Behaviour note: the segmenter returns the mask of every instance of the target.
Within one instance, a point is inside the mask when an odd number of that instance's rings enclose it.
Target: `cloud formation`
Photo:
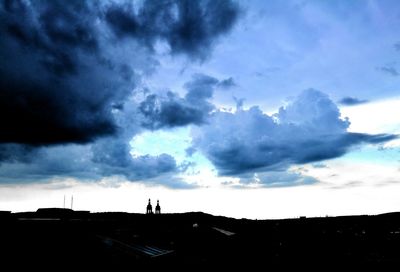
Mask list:
[[[0,125],[0,181],[31,181],[44,180],[54,177],[73,177],[93,180],[111,176],[120,176],[131,181],[156,178],[161,175],[173,175],[184,169],[186,165],[178,165],[170,154],[133,156],[129,143],[133,136],[145,130],[165,129],[190,125],[198,125],[193,130],[193,147],[186,150],[189,157],[194,151],[202,152],[215,166],[221,175],[243,176],[257,172],[259,180],[278,179],[287,185],[289,180],[297,179],[301,183],[313,183],[300,175],[272,176],[272,172],[283,173],[292,165],[318,161],[341,156],[359,143],[379,143],[393,139],[395,135],[372,135],[346,132],[350,121],[341,117],[337,106],[323,93],[313,90],[306,91],[274,115],[268,117],[257,106],[244,111],[242,98],[237,100],[237,111],[233,113],[218,110],[211,102],[215,88],[230,88],[236,85],[233,78],[222,80],[200,74],[184,85],[187,93],[181,96],[171,91],[164,95],[156,93],[147,94],[143,101],[132,100],[133,91],[143,78],[155,72],[159,64],[157,48],[162,45],[170,55],[183,55],[190,60],[205,61],[218,40],[232,29],[240,14],[240,9],[234,1],[201,0],[139,1],[51,1],[7,0],[0,2]],[[341,103],[353,104],[363,101],[346,97]],[[397,75],[397,70],[383,67],[382,71]]]
[[[341,156],[350,150],[350,148],[358,144],[365,143],[375,144],[397,138],[393,135],[373,135],[347,132],[350,123],[347,118],[342,119],[339,110],[326,94],[316,90],[310,89],[304,91],[286,106],[279,109],[278,113],[271,116],[265,114],[257,107],[252,107],[248,110],[238,109],[235,113],[216,111],[209,120],[207,124],[193,129],[193,146],[204,154],[216,167],[220,175],[238,175],[251,172],[282,171],[294,164],[301,164],[320,161]]]
[[[92,145],[92,158],[90,162],[91,163],[98,167],[99,171],[98,171],[101,176],[122,176],[126,179],[131,181],[148,179],[151,178],[156,177],[161,174],[171,172],[176,172],[178,171],[175,159],[171,155],[165,154],[161,154],[157,156],[143,155],[134,157],[131,153],[131,147],[127,144],[125,139],[103,139]]]
[[[105,177],[119,176],[128,181],[147,180],[154,180],[159,176],[168,174],[168,181],[163,181],[164,185],[182,188],[193,187],[172,175],[187,171],[187,165],[178,165],[173,157],[167,153],[154,156],[149,155],[133,156],[131,142],[132,137],[148,129],[152,130],[190,125],[201,125],[205,123],[214,107],[209,101],[213,94],[215,89],[220,81],[213,77],[202,74],[196,74],[183,86],[187,91],[186,95],[182,97],[169,91],[166,97],[154,94],[147,95],[143,101],[137,101],[132,97],[128,99],[119,107],[115,107],[113,111],[115,125],[119,128],[118,133],[111,136],[100,138],[93,142],[85,145],[71,144],[48,146],[32,146],[24,144],[0,144],[0,182],[10,182],[43,181],[56,177],[62,178],[71,177],[83,180],[98,180]]]
[[[173,92],[169,91],[165,97],[153,94],[148,95],[140,104],[139,109],[145,118],[142,123],[142,126],[152,130],[156,129],[177,127],[191,124],[200,125],[205,123],[209,114],[214,107],[209,101],[213,95],[214,89],[219,83],[218,79],[202,74],[195,74],[191,81],[187,82],[184,86],[187,91],[186,95],[183,98]]]
[[[196,59],[204,59],[209,55],[210,49],[213,46],[215,39],[230,30],[237,19],[239,15],[239,7],[234,1],[222,1],[204,0],[200,1],[180,0],[174,0],[170,1],[144,1],[140,7],[135,7],[130,1],[123,4],[113,4],[105,13],[106,20],[111,27],[115,35],[120,39],[132,38],[141,40],[152,50],[156,41],[160,40],[167,43],[172,54],[178,54],[185,53]]]
[[[166,42],[171,49],[171,54],[182,53],[191,59],[203,57],[209,54],[216,39],[231,29],[236,21],[240,8],[231,1],[144,1],[143,4],[120,1],[101,2],[91,1],[2,1],[0,5],[0,48],[2,63],[0,70],[0,122],[2,126],[0,134],[0,143],[17,143],[33,145],[92,142],[98,138],[118,133],[112,110],[121,106],[135,87],[141,75],[151,73],[158,64],[153,48],[154,44],[160,41]]]
[[[180,108],[188,111],[187,121],[180,121],[170,115],[156,124],[148,123],[152,121],[159,122],[157,116],[144,117],[139,104],[131,100],[133,91],[143,77],[153,73],[159,66],[154,46],[161,41],[170,48],[170,55],[183,54],[191,60],[204,60],[210,53],[216,41],[233,27],[239,15],[239,6],[232,1],[142,1],[138,2],[124,1],[30,1],[14,0],[0,3],[0,117],[0,174],[2,181],[13,180],[36,181],[58,176],[94,179],[112,175],[120,175],[129,180],[147,179],[161,174],[179,171],[174,158],[169,155],[131,157],[129,140],[144,129],[198,123],[203,119],[201,110],[212,105],[205,101],[212,92],[198,86],[198,92],[189,91],[197,86],[187,86],[188,95],[183,99],[185,103],[199,104],[199,109]],[[171,105],[163,108],[167,113],[174,114],[174,103],[180,107],[180,97],[170,97]]]

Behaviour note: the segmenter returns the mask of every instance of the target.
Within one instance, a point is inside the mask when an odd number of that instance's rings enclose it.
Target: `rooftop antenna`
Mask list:
[[[73,208],[73,194],[71,197],[71,211]]]

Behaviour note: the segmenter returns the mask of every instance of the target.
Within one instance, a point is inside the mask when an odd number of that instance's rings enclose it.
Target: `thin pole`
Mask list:
[[[73,208],[73,194],[71,197],[71,211]]]
[[[64,196],[63,207],[65,210],[65,202],[66,198],[65,200],[65,194]]]

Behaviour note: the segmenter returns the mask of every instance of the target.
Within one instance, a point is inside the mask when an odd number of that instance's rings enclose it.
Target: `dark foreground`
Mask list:
[[[286,220],[239,220],[200,213],[151,215],[120,213],[92,213],[58,209],[47,209],[32,213],[0,213],[1,228],[0,239],[1,267],[8,267],[7,272],[28,269],[32,271],[73,269],[108,270],[112,271],[129,270],[144,271],[156,268],[168,271],[172,268],[182,270],[197,270],[201,268],[227,267],[232,268],[247,266],[259,270],[275,267],[321,268],[344,267],[398,267],[400,263],[400,213],[393,213],[374,216],[358,216],[290,219]]]

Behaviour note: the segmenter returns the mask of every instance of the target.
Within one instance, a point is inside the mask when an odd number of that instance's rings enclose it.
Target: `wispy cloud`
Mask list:
[[[396,77],[400,75],[399,71],[395,67],[391,66],[382,66],[377,68],[378,70],[383,72],[389,75]]]
[[[359,105],[362,104],[367,103],[370,101],[363,99],[361,99],[353,97],[344,97],[337,102],[342,105],[349,106]]]

